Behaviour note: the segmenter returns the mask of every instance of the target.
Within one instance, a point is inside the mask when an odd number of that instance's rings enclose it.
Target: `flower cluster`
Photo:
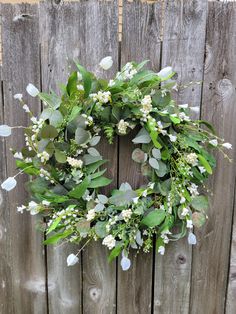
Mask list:
[[[143,69],[146,61],[139,64],[130,61],[109,81],[98,79],[83,67],[77,63],[78,71],[71,74],[66,88],[61,98],[54,93],[49,94],[41,93],[32,83],[27,86],[26,91],[33,97],[39,97],[44,105],[44,109],[39,117],[34,117],[24,99],[23,94],[17,94],[13,97],[23,106],[23,110],[32,118],[29,127],[0,125],[0,136],[6,137],[11,135],[15,128],[24,129],[25,145],[21,150],[11,150],[16,160],[17,173],[4,181],[1,185],[2,189],[10,191],[17,186],[17,177],[22,173],[30,174],[30,179],[26,186],[32,197],[26,205],[18,205],[17,210],[20,214],[27,210],[32,215],[41,214],[46,222],[46,236],[45,244],[52,244],[62,241],[67,241],[75,243],[85,242],[77,254],[71,253],[67,259],[67,265],[72,266],[79,262],[78,253],[91,241],[101,239],[103,245],[110,250],[109,261],[121,254],[121,267],[125,271],[131,267],[131,261],[128,256],[131,249],[148,253],[152,248],[154,238],[156,242],[155,248],[160,255],[164,255],[166,247],[170,241],[178,239],[187,235],[187,240],[190,245],[196,244],[197,240],[193,228],[200,228],[208,218],[206,212],[208,203],[203,184],[212,173],[216,163],[211,150],[217,149],[226,157],[225,149],[232,149],[232,145],[224,141],[213,133],[211,125],[207,122],[191,119],[190,111],[198,112],[198,108],[183,104],[177,104],[171,96],[178,84],[173,80],[174,73],[171,67],[166,67],[157,73]],[[103,133],[111,144],[116,135],[125,136],[131,129],[137,132],[131,143],[138,146],[132,152],[132,160],[140,165],[140,171],[149,183],[134,190],[129,183],[123,183],[108,195],[101,194],[101,189],[110,184],[113,180],[106,177],[104,167],[105,161],[99,152],[97,146]],[[109,56],[100,61],[100,67],[104,70],[110,69],[113,64],[113,59]],[[176,233],[176,225],[182,233]]]

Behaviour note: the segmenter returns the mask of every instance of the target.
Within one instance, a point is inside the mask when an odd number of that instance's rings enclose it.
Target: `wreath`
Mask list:
[[[20,152],[12,150],[19,172],[2,183],[1,187],[10,192],[17,184],[16,177],[23,172],[31,176],[25,186],[32,196],[30,202],[17,208],[18,212],[29,211],[31,215],[40,214],[44,217],[44,224],[47,237],[43,244],[54,244],[61,240],[76,243],[84,242],[77,254],[70,254],[67,259],[68,267],[78,262],[78,253],[91,241],[101,239],[103,244],[110,250],[109,261],[121,254],[121,265],[123,270],[129,269],[131,262],[128,256],[131,248],[140,251],[149,252],[155,243],[157,252],[163,255],[168,241],[175,241],[187,235],[190,246],[196,244],[196,237],[193,232],[193,226],[201,227],[207,218],[208,199],[199,189],[215,167],[215,160],[210,150],[216,148],[226,156],[224,149],[233,148],[230,144],[217,137],[212,126],[204,120],[191,120],[190,111],[198,111],[197,107],[190,107],[186,104],[176,104],[172,96],[173,92],[179,87],[175,80],[175,74],[169,66],[157,73],[143,68],[147,61],[141,63],[129,62],[109,81],[98,78],[77,63],[77,70],[70,75],[66,86],[61,86],[62,96],[57,96],[54,92],[42,93],[33,85],[29,84],[26,89],[31,96],[41,98],[44,108],[39,118],[35,117],[25,103],[22,94],[14,95],[31,118],[31,124],[24,129],[25,145]],[[112,180],[106,177],[104,165],[107,161],[101,155],[96,147],[103,136],[111,144],[116,136],[124,136],[132,130],[136,130],[136,135],[131,144],[137,145],[132,154],[133,161],[139,164],[143,175],[150,183],[133,190],[129,183],[124,182],[109,195],[104,195],[100,189],[110,184]],[[0,136],[9,136],[16,127],[0,125]],[[99,64],[105,70],[109,69],[113,62],[111,57],[106,57]]]

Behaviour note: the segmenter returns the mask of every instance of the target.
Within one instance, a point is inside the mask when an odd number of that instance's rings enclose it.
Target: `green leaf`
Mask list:
[[[77,224],[77,229],[82,237],[88,236],[87,235],[90,229],[90,222],[84,219],[84,220],[79,221]]]
[[[171,121],[175,124],[179,124],[181,121],[178,117],[172,116],[170,114],[170,117]]]
[[[88,72],[87,71],[84,67],[77,63],[76,64],[76,65],[80,72],[82,76],[84,85],[84,96],[86,99],[89,95],[92,85],[91,74]]]
[[[43,243],[46,245],[50,244],[54,244],[58,242],[61,239],[63,239],[67,237],[73,233],[73,230],[67,230],[62,233],[59,233],[55,234],[49,238],[46,239]]]
[[[66,88],[67,92],[69,96],[73,94],[75,92],[77,92],[77,72],[73,72],[70,76],[68,80],[68,82]]]
[[[55,156],[56,160],[60,163],[65,163],[67,159],[66,153],[61,151],[57,149],[55,151]]]
[[[61,101],[60,97],[58,97],[52,90],[50,94],[42,93],[39,94],[39,98],[44,102],[50,107],[54,109],[60,108],[59,107],[61,103]]]
[[[102,160],[102,156],[92,156],[88,154],[85,154],[83,157],[84,164],[87,166],[88,165],[93,164],[101,160]]]
[[[52,108],[45,108],[41,114],[40,118],[44,119],[45,120],[49,119],[51,125],[53,125],[55,127],[59,127],[63,121],[63,116],[59,110],[56,110]]]
[[[117,191],[113,191],[113,195],[109,198],[109,202],[114,205],[119,206],[129,205],[129,204],[133,202],[133,198],[137,197],[137,192],[136,192],[132,190],[121,191],[115,190]]]
[[[60,216],[56,218],[51,225],[47,231],[46,235],[47,234],[48,234],[54,230],[55,230],[58,225],[61,221],[62,217]]]
[[[138,133],[134,139],[131,141],[136,144],[141,144],[150,143],[151,139],[149,134],[146,130],[145,128],[142,128]]]
[[[76,106],[75,105],[72,109],[72,110],[68,118],[68,122],[70,122],[76,118],[82,109],[82,107]]]
[[[116,258],[120,254],[122,249],[122,245],[117,245],[111,252],[108,258],[109,263],[110,262]]]
[[[106,235],[107,234],[106,227],[107,222],[103,221],[98,221],[95,226],[95,232],[98,236],[100,238],[104,238]]]
[[[198,122],[200,124],[204,124],[215,136],[216,132],[213,126],[208,122],[204,120],[197,120],[199,121],[195,121]]]
[[[40,170],[36,168],[32,165],[31,167],[29,163],[26,163],[21,160],[16,160],[16,164],[17,168],[21,169],[25,172],[24,173],[31,175],[38,175],[40,171],[38,171]]]
[[[99,160],[95,162],[91,164],[90,164],[86,167],[87,169],[87,173],[90,174],[94,172],[101,166],[107,162],[107,160]]]
[[[194,212],[192,215],[192,217],[193,225],[198,228],[200,228],[205,224],[206,220],[206,215],[200,212]]]
[[[108,169],[103,169],[103,170],[96,172],[90,175],[90,178],[93,179],[94,179],[103,175],[107,170]]]
[[[141,223],[144,224],[149,227],[154,227],[159,225],[164,221],[165,217],[165,212],[161,210],[155,210],[151,212],[146,216],[142,219]]]
[[[136,148],[132,153],[132,158],[135,162],[140,163],[141,163],[145,162],[147,158],[147,154],[144,153],[140,148]]]
[[[158,160],[161,159],[161,153],[159,149],[153,148],[152,150],[152,154],[154,158]]]
[[[90,138],[90,133],[82,128],[80,127],[79,126],[76,130],[75,135],[75,140],[78,145],[84,144],[88,142]]]
[[[41,133],[41,137],[45,139],[53,139],[57,137],[58,133],[57,129],[54,126],[50,125],[46,125],[42,128]]]
[[[158,161],[159,167],[160,168],[155,170],[155,171],[158,177],[164,177],[167,173],[168,172],[167,165],[163,162],[160,160]]]
[[[80,199],[84,194],[88,187],[90,183],[90,178],[88,177],[87,176],[84,180],[71,191],[68,194],[68,196],[72,197],[76,199]]]
[[[208,209],[209,203],[208,205],[208,200],[205,196],[201,195],[199,196],[197,196],[193,198],[191,202],[191,206],[195,209],[199,211],[206,210]]]
[[[90,188],[94,188],[103,187],[108,185],[114,180],[110,179],[109,179],[105,177],[101,176],[101,177],[96,178],[91,181],[88,187]]]
[[[154,169],[159,170],[159,162],[154,158],[149,158],[149,162],[150,166]]]
[[[199,153],[198,158],[199,160],[202,165],[206,170],[209,174],[212,174],[212,169],[210,165],[206,159],[201,155]]]

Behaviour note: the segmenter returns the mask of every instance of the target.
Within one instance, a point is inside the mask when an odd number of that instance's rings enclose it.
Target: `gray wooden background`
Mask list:
[[[186,90],[180,90],[177,97],[180,102],[200,107],[200,116],[214,123],[218,131],[227,141],[233,143],[232,158],[236,152],[236,3],[229,1],[185,0],[169,0],[159,1],[123,0],[123,27],[122,42],[118,41],[118,0],[84,0],[69,2],[50,0],[37,4],[1,4],[3,61],[1,67],[0,112],[0,124],[27,125],[27,117],[13,98],[13,94],[24,91],[29,81],[44,90],[57,89],[56,81],[65,82],[73,59],[78,58],[82,64],[100,75],[104,75],[97,65],[103,56],[112,55],[115,65],[106,75],[110,78],[126,61],[150,59],[152,68],[157,70],[171,64],[178,73],[179,82],[183,84],[190,81],[203,81],[203,85],[195,85]],[[209,182],[208,187],[212,195],[208,223],[201,231],[197,231],[198,245],[192,249],[185,239],[169,246],[163,258],[155,253],[133,257],[133,266],[129,272],[122,272],[117,261],[111,264],[106,263],[107,251],[98,243],[92,245],[80,255],[80,264],[69,268],[65,265],[67,255],[77,249],[66,245],[45,248],[42,244],[42,234],[34,228],[38,221],[26,214],[17,214],[16,207],[28,198],[23,187],[24,177],[16,189],[8,194],[0,190],[0,314],[7,314],[138,314],[224,314],[236,314],[236,217],[234,213],[235,163],[230,164],[220,155],[216,155],[218,164],[216,173]],[[125,180],[138,186],[142,179],[130,157],[132,149],[128,138],[121,138],[112,147],[103,142],[101,149],[110,162],[110,175],[114,177],[114,186]],[[0,181],[15,172],[14,160],[9,152],[10,147],[20,147],[23,141],[23,133],[15,132],[13,137],[0,141]],[[40,112],[41,104],[31,97],[28,102],[34,113]]]

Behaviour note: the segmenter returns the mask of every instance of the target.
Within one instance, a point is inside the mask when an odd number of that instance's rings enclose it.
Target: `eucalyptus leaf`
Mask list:
[[[78,145],[85,144],[89,141],[90,137],[90,133],[82,128],[80,127],[79,126],[76,130],[75,135],[75,140]]]
[[[154,158],[150,158],[149,161],[150,166],[154,169],[159,170],[160,166],[159,168],[159,164],[158,161]]]
[[[146,144],[151,142],[151,139],[149,134],[146,130],[145,128],[142,128],[138,133],[134,139],[132,141],[133,143],[138,144]]]
[[[147,226],[150,227],[154,227],[159,225],[164,221],[165,217],[166,216],[165,211],[161,210],[155,210],[151,212],[144,217],[141,222]]]

